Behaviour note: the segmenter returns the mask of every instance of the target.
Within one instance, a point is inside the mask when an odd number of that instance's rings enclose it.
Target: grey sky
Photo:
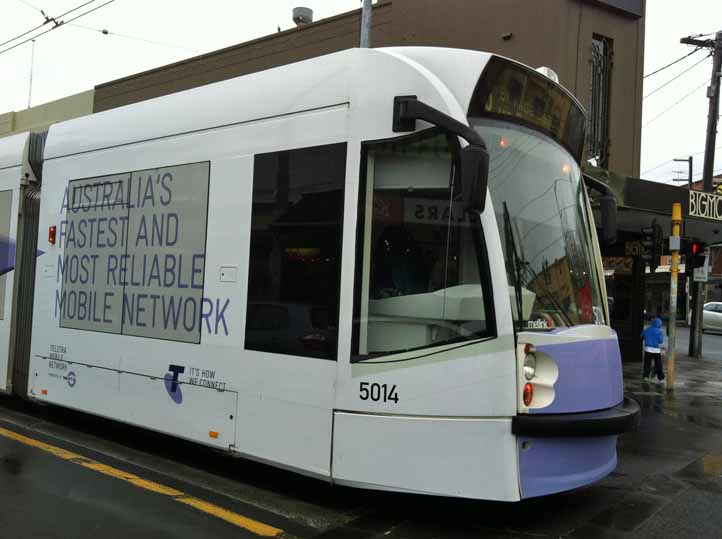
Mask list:
[[[300,4],[313,8],[317,19],[360,7],[360,0],[268,0],[251,3],[235,0],[206,0],[199,2],[184,0],[117,0],[111,4],[79,20],[76,24],[137,38],[133,39],[71,26],[62,27],[39,38],[36,42],[32,101],[34,105],[92,88],[96,84],[275,32],[279,25],[282,29],[292,28],[291,8]],[[677,176],[675,170],[686,171],[685,164],[665,161],[703,151],[707,111],[704,83],[710,76],[712,62],[709,58],[644,101],[642,159],[641,170],[645,178],[668,181]],[[712,32],[722,29],[722,0],[647,0],[645,56],[645,74],[692,50],[678,42],[680,37],[691,34]],[[0,88],[0,113],[27,107],[31,47],[29,43],[6,53],[0,53],[0,68],[5,83]],[[0,0],[0,42],[42,23],[41,14],[20,0]],[[645,80],[644,91],[645,96],[704,57],[702,51],[675,66]],[[26,0],[31,4],[55,16],[81,4],[84,0]],[[701,175],[703,153],[694,156],[697,176]],[[654,118],[698,86],[695,92],[658,118]],[[722,174],[722,149],[714,169]],[[87,8],[104,3],[99,0]],[[625,53],[621,50],[615,50],[617,56]],[[722,135],[716,145],[722,146]],[[84,12],[80,10],[67,17]]]

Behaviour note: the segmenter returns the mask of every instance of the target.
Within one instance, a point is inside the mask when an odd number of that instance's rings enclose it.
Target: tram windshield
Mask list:
[[[472,119],[471,123],[486,141],[490,155],[489,190],[500,232],[512,297],[513,311],[520,328],[528,330],[544,330],[573,325],[603,323],[603,315],[598,277],[595,270],[589,223],[580,169],[571,155],[556,142],[537,131],[511,123],[490,119]]]

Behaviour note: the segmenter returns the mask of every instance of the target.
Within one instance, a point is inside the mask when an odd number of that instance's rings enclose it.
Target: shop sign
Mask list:
[[[711,193],[696,191],[689,191],[689,216],[693,217],[697,217],[722,221],[722,196]]]

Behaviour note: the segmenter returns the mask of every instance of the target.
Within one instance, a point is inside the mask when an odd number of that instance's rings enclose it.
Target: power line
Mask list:
[[[671,83],[676,80],[689,71],[699,65],[706,60],[712,56],[712,52],[694,64],[671,79],[662,85],[653,90],[642,98],[645,99],[649,97],[670,84]]]
[[[670,159],[662,163],[660,163],[652,168],[647,170],[642,173],[642,175],[648,174],[648,173],[658,169],[665,165],[674,161],[674,159]],[[701,151],[693,153],[687,155],[691,156],[695,156],[704,154],[706,150],[701,150]],[[722,146],[715,148],[715,150],[719,150],[722,149]]]
[[[698,86],[667,108],[660,113],[642,126],[645,128],[653,122],[671,110],[683,101],[689,97],[703,87],[707,86],[710,82],[706,79],[702,84]]]
[[[643,78],[646,78],[656,74],[672,66],[690,56],[694,54],[702,48],[698,47],[689,53],[658,69],[644,76]]]
[[[69,26],[103,34],[121,38],[143,42],[150,44],[196,52],[194,50],[183,46],[165,42],[150,40],[136,36],[114,32],[106,29],[100,29],[72,23],[68,23]]]
[[[70,24],[72,22],[114,2],[116,0],[109,0],[104,3],[74,17],[66,21],[60,21],[54,26],[25,40],[6,48],[7,49],[0,50],[0,55],[9,51],[50,32],[66,24]],[[85,5],[93,2],[97,0],[92,0],[83,5]],[[71,12],[76,10],[83,6],[79,6],[78,8],[74,8]],[[62,18],[62,15],[58,16]]]
[[[45,21],[41,24],[14,37],[1,43],[0,42],[0,47],[17,40],[37,30],[50,23],[54,23],[53,29],[62,24],[57,22],[58,19],[92,3],[97,0],[90,0],[56,17],[48,17],[42,10],[38,10],[45,16]]]
[[[34,10],[39,12],[44,15],[44,14],[43,10],[42,10],[36,6],[24,0],[17,0],[18,2],[23,4],[33,9]]]

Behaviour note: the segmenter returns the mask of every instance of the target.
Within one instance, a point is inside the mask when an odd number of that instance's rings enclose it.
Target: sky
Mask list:
[[[29,97],[32,46],[30,42],[7,50],[24,39],[0,46],[0,72],[4,83],[0,85],[0,113],[27,108],[28,104],[36,105],[92,88],[96,85],[141,71],[266,35],[275,31],[295,27],[291,17],[292,8],[300,4],[312,8],[315,20],[358,8],[362,0],[259,0],[253,4],[239,0],[114,0],[95,11],[38,38],[34,48],[32,93]],[[704,59],[705,53],[701,51],[644,81],[643,119],[641,177],[670,183],[675,178],[686,178],[687,164],[671,161],[693,154],[695,179],[700,179],[703,165],[708,102],[704,91],[711,73],[711,58]],[[722,0],[647,0],[645,52],[645,75],[692,51],[690,47],[679,43],[680,37],[722,30]],[[0,43],[43,23],[42,11],[55,18],[89,0],[0,0]],[[103,4],[109,0],[94,0],[87,6],[60,18],[65,21]],[[719,138],[715,171],[722,174],[722,133]],[[109,30],[107,36],[98,30]]]

